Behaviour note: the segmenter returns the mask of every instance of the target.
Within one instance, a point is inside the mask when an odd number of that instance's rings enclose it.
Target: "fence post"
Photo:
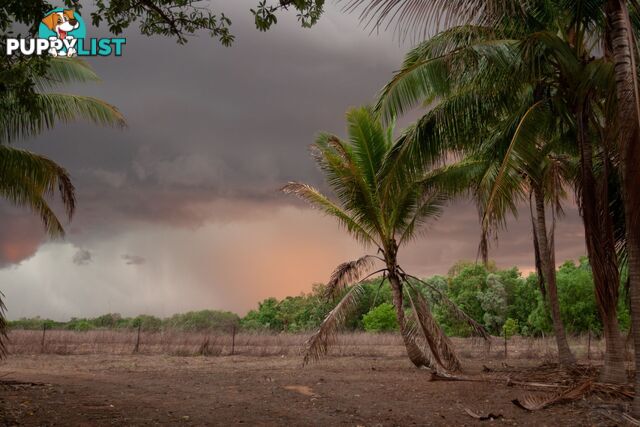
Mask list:
[[[591,359],[590,355],[591,351],[591,332],[589,328],[588,333],[588,340],[587,355],[587,359],[589,360]]]
[[[43,330],[41,342],[41,353],[44,353],[45,345],[45,338],[47,326],[46,322],[44,323],[43,324]]]
[[[234,355],[235,349],[235,344],[236,328],[236,324],[232,325],[232,342],[231,355]]]
[[[505,327],[504,332],[504,356],[506,360],[507,358],[508,353],[507,350],[507,331]]]
[[[135,346],[133,352],[134,353],[138,353],[139,349],[140,338],[141,324],[139,324],[137,330],[137,334]]]

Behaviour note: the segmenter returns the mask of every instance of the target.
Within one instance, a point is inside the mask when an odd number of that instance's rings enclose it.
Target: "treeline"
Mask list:
[[[434,315],[447,334],[454,336],[469,336],[470,330],[466,323],[459,321],[439,295],[443,294],[495,335],[501,335],[506,328],[508,333],[535,336],[553,332],[547,301],[541,294],[537,275],[533,273],[524,278],[517,268],[499,270],[493,266],[486,268],[480,264],[468,262],[459,262],[451,268],[446,276],[433,276],[421,282],[414,281],[413,285],[429,297]],[[334,305],[323,298],[324,286],[316,285],[310,294],[286,298],[280,301],[270,298],[261,302],[256,310],[250,311],[241,321],[241,326],[246,329],[263,329],[294,332],[317,328]],[[602,323],[598,316],[591,270],[587,260],[583,258],[577,263],[568,260],[557,270],[558,292],[562,318],[569,333],[578,334],[590,331],[597,334],[602,331]],[[348,329],[376,332],[397,329],[397,322],[392,303],[391,289],[387,286],[380,286],[380,279],[365,282],[364,293],[346,323]],[[630,320],[626,299],[621,297],[618,312],[622,329],[628,329]],[[623,286],[622,295],[627,295]],[[404,309],[410,311],[408,304]]]
[[[533,273],[524,278],[517,268],[499,270],[491,265],[487,268],[480,264],[461,261],[454,265],[445,276],[435,275],[421,282],[414,280],[413,285],[421,290],[431,303],[433,314],[449,336],[468,336],[470,332],[466,323],[459,321],[443,301],[441,294],[447,297],[495,335],[501,335],[506,327],[509,334],[536,336],[553,332],[547,304],[541,293],[537,275]],[[324,285],[314,285],[311,293],[281,299],[268,298],[258,304],[258,308],[250,311],[242,318],[231,312],[210,310],[194,311],[176,315],[163,319],[149,315],[123,317],[118,314],[107,314],[93,318],[73,318],[67,322],[59,322],[39,317],[9,321],[9,327],[13,329],[60,329],[79,331],[102,329],[138,329],[154,332],[164,330],[201,331],[210,330],[229,331],[234,327],[250,331],[295,332],[309,331],[318,327],[336,302],[324,297]],[[573,334],[601,332],[602,326],[597,311],[591,270],[587,261],[585,257],[577,263],[568,260],[557,270],[558,290],[561,314],[568,332]],[[365,282],[363,296],[346,322],[346,330],[385,331],[398,329],[390,288],[380,285],[380,279]],[[625,298],[621,298],[618,311],[620,322],[624,330],[629,328],[629,313]],[[621,288],[622,295],[626,295],[625,288]]]
[[[123,317],[117,313],[111,313],[92,318],[72,318],[66,323],[38,317],[21,319],[7,322],[10,329],[40,330],[44,328],[51,329],[60,329],[78,331],[84,331],[100,329],[140,329],[144,331],[155,332],[168,329],[187,331],[220,330],[228,330],[239,325],[241,319],[237,314],[225,311],[206,310],[177,314],[164,319],[150,315],[139,315],[135,317]]]

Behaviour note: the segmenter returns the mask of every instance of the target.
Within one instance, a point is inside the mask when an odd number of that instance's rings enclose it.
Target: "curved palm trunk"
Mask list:
[[[393,298],[393,303],[396,310],[396,315],[400,330],[407,352],[408,356],[413,364],[419,368],[425,367],[430,369],[432,366],[431,362],[419,347],[411,336],[410,329],[407,324],[403,308],[403,295],[402,284],[396,272],[394,272],[389,274],[389,280],[391,285]]]
[[[621,0],[608,0],[606,7],[609,26],[607,35],[608,46],[613,55],[618,103],[618,120],[619,132],[618,136],[623,194],[625,206],[626,238],[628,258],[630,298],[634,343],[636,373],[640,373],[640,214],[640,137],[640,113],[635,54],[636,46],[629,18],[626,2]],[[633,414],[640,417],[640,375],[636,374],[636,394],[633,405]]]
[[[581,176],[580,197],[580,207],[584,225],[586,246],[593,275],[596,298],[599,312],[603,325],[605,341],[605,354],[604,367],[600,377],[602,381],[612,383],[626,383],[626,372],[624,362],[624,345],[620,331],[617,316],[618,293],[620,282],[619,273],[612,222],[609,212],[609,201],[606,192],[607,183],[602,179],[597,184],[593,166],[593,153],[592,144],[587,134],[587,115],[583,108],[579,108],[576,115],[578,131],[578,145],[580,149],[580,172]]]
[[[561,318],[557,290],[556,274],[554,258],[552,252],[552,248],[548,241],[544,200],[544,196],[542,190],[538,185],[534,185],[534,194],[536,209],[535,234],[537,239],[540,259],[540,265],[542,274],[547,287],[547,292],[554,332],[556,342],[558,350],[558,360],[561,365],[566,366],[575,364],[576,360],[569,347],[562,319]]]
[[[397,263],[397,246],[393,243],[391,243],[385,254],[385,259],[388,271],[387,275],[392,290],[393,304],[396,310],[396,315],[402,338],[406,348],[408,356],[414,365],[419,368],[424,367],[429,368],[433,367],[431,361],[419,347],[413,338],[409,327],[408,327],[403,308],[403,287],[399,272],[399,267]]]

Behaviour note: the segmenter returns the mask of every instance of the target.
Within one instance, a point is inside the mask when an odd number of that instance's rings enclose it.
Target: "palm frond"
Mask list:
[[[329,346],[332,342],[339,328],[342,327],[347,317],[357,305],[360,298],[363,296],[364,290],[362,284],[356,284],[350,289],[341,300],[329,313],[325,318],[318,329],[307,342],[307,348],[304,355],[303,362],[303,366],[307,364],[311,361],[316,361],[327,354]]]
[[[522,11],[522,2],[515,0],[342,0],[346,2],[345,10],[349,12],[361,9],[360,20],[375,29],[382,27],[388,29],[392,24],[397,35],[403,39],[410,34],[423,39],[427,37],[431,31],[437,32],[442,28],[446,28],[457,24],[471,22],[492,25],[505,16],[513,17]]]
[[[371,255],[366,255],[356,260],[345,262],[339,265],[332,273],[325,290],[325,298],[334,298],[348,286],[361,280],[361,277],[373,268],[375,262],[378,258]]]
[[[447,371],[454,372],[461,370],[461,364],[449,339],[444,333],[433,317],[430,310],[427,302],[419,291],[412,286],[409,281],[404,280],[408,287],[407,292],[413,311],[415,322],[419,327],[414,329],[414,331],[420,329],[421,337],[425,339],[436,362]]]
[[[98,76],[86,61],[78,58],[50,58],[47,64],[47,69],[45,75],[34,80],[36,90],[43,91],[55,87],[66,84],[93,82],[99,82],[100,78]]]
[[[12,142],[16,140],[23,139],[34,136],[45,130],[53,128],[55,124],[60,122],[65,123],[81,119],[87,120],[96,124],[122,127],[126,125],[126,121],[117,108],[97,98],[65,94],[58,94],[49,93],[36,95],[35,101],[36,105],[32,111],[26,111],[19,109],[17,103],[14,109],[11,108],[12,96],[4,97],[3,102],[9,104],[4,106],[9,113],[0,118],[0,141]]]
[[[63,235],[65,230],[55,214],[47,204],[46,198],[58,193],[66,211],[67,216],[70,220],[75,210],[75,190],[68,172],[63,168],[48,158],[26,151],[4,145],[0,145],[0,186],[0,195],[14,204],[27,207],[39,215],[48,233],[53,237]]]
[[[342,209],[317,190],[310,185],[294,182],[290,182],[281,189],[285,194],[292,194],[307,202],[313,207],[332,217],[336,218],[357,240],[364,244],[373,244],[380,248],[381,246],[373,236],[366,230],[354,219]]]
[[[403,270],[403,274],[408,278],[410,278],[426,286],[433,291],[435,295],[439,298],[441,304],[445,305],[457,319],[468,324],[474,334],[483,338],[486,340],[490,340],[491,336],[485,328],[461,309],[452,301],[439,289],[428,283],[414,276],[407,274]]]
[[[508,148],[504,156],[497,175],[493,181],[493,185],[485,207],[485,217],[482,223],[488,223],[492,222],[491,216],[500,211],[495,209],[494,205],[497,199],[508,200],[512,199],[513,195],[513,190],[519,186],[521,181],[519,178],[523,170],[527,164],[532,164],[538,152],[536,143],[536,139],[540,132],[540,112],[544,107],[544,99],[530,106],[526,112],[521,118],[511,140]]]

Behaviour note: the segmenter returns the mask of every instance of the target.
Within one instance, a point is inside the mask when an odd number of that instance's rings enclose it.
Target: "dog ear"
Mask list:
[[[55,12],[43,18],[42,23],[44,23],[50,30],[55,31],[55,27],[56,27],[58,23],[59,15]]]
[[[63,10],[64,15],[68,17],[71,21],[71,19],[75,19],[74,10],[70,9],[65,9],[67,10]]]

